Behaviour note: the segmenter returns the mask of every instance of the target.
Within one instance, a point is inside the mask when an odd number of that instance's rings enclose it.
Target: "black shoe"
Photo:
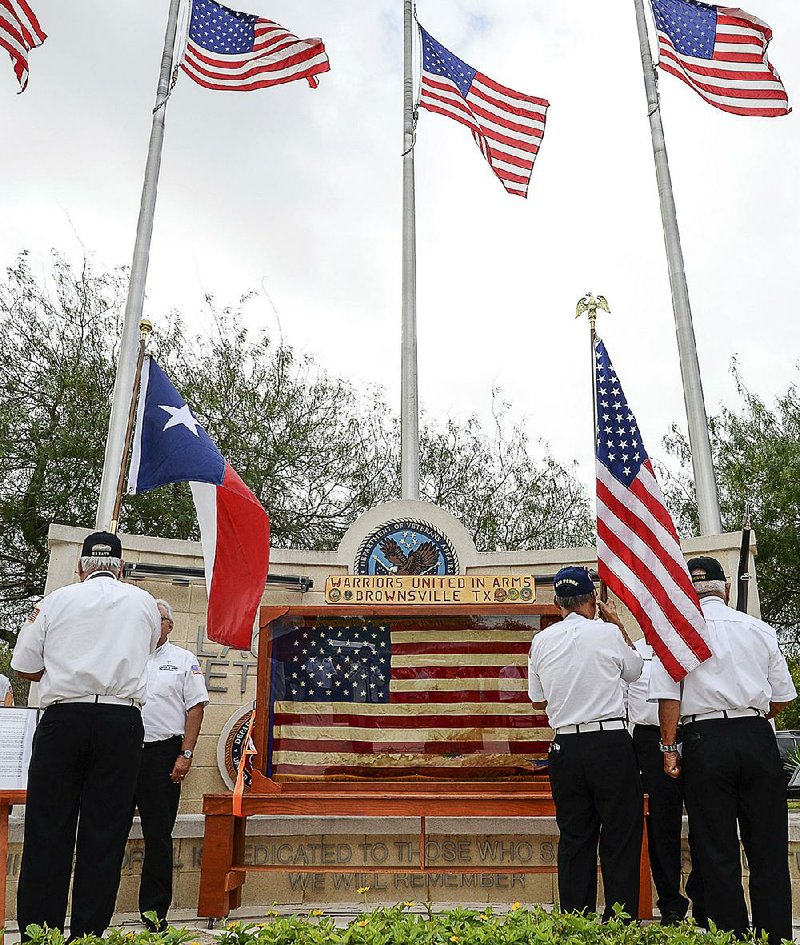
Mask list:
[[[142,921],[149,932],[156,933],[161,933],[167,930],[169,926],[166,918],[156,918],[155,921],[147,916],[142,916]]]
[[[685,917],[686,916],[679,913],[669,912],[664,912],[661,917],[660,924],[663,926],[674,926],[678,925],[684,921]]]

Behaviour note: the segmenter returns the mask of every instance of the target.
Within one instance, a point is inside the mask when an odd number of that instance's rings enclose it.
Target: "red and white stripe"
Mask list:
[[[648,459],[628,489],[602,463],[597,461],[597,486],[598,572],[601,580],[629,609],[639,624],[646,638],[673,679],[679,680],[711,655],[705,636],[705,621],[680,548],[678,537],[650,463]]]
[[[465,100],[454,82],[446,77],[423,71],[419,104],[422,108],[452,118],[468,127],[484,156],[509,193],[526,197],[535,160],[542,142],[549,103],[543,99],[521,94],[492,80],[477,71]]]
[[[245,651],[250,648],[255,617],[263,595],[269,566],[270,528],[268,515],[258,500],[227,462],[222,485],[202,482],[190,482],[201,534],[208,599],[206,631],[209,639]]]
[[[777,72],[768,60],[767,49],[773,33],[766,23],[738,8],[718,7],[715,47],[712,59],[690,57],[677,51],[668,35],[657,29],[659,45],[659,65],[661,69],[681,79],[698,93],[705,101],[722,110],[740,115],[770,117],[789,114],[788,96]]]
[[[245,54],[225,55],[209,52],[189,38],[181,68],[196,82],[206,88],[216,90],[249,91],[274,86],[305,78],[313,89],[318,86],[317,75],[329,71],[330,66],[322,39],[301,39],[270,20],[260,18],[255,25],[255,42],[253,51]]]
[[[551,735],[545,715],[533,711],[527,693],[527,657],[535,626],[528,622],[510,620],[496,627],[480,628],[466,617],[443,617],[431,622],[397,617],[391,628],[391,670],[389,703],[277,701],[274,705],[272,772],[277,779],[320,777],[415,777],[471,779],[530,777],[534,770],[533,759],[544,759]]]
[[[20,86],[20,92],[24,91],[28,83],[29,76],[28,63],[28,54],[30,50],[42,44],[47,37],[26,0],[0,0],[0,47],[6,50],[12,59],[14,71]]]

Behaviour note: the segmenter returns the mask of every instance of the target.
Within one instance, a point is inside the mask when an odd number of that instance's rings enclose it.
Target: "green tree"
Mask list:
[[[733,368],[740,399],[737,409],[724,408],[708,421],[720,495],[723,528],[732,532],[741,528],[745,503],[749,504],[758,547],[757,574],[762,613],[765,619],[779,630],[783,644],[791,651],[800,646],[800,588],[797,577],[800,572],[800,391],[795,383],[770,405],[746,388],[734,363]],[[697,511],[691,480],[688,441],[676,427],[666,441],[667,450],[681,460],[683,471],[669,480],[666,491],[673,513],[681,520],[684,530],[698,533]]]
[[[150,348],[227,457],[269,511],[275,546],[331,550],[354,519],[368,507],[399,495],[399,425],[380,389],[365,389],[327,373],[310,357],[297,355],[289,344],[275,341],[266,331],[250,332],[241,324],[238,307],[219,309],[209,297],[206,333],[190,336],[177,314],[159,320]],[[10,642],[32,599],[43,593],[48,561],[47,533],[51,522],[87,527],[94,521],[126,283],[126,271],[96,272],[88,262],[78,272],[56,254],[48,278],[36,278],[24,253],[0,283],[0,370],[4,379],[0,398],[0,637]],[[540,443],[534,451],[523,424],[510,422],[506,406],[496,406],[494,427],[487,433],[476,419],[425,423],[421,436],[422,495],[460,517],[482,550],[579,544],[592,540],[592,523],[588,501],[572,470],[559,464]],[[196,539],[197,526],[188,486],[179,484],[125,500],[121,517],[122,532]]]

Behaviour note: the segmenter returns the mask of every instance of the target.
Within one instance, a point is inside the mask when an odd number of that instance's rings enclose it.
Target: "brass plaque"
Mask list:
[[[490,574],[472,574],[468,575],[402,575],[336,575],[326,578],[325,601],[329,604],[392,605],[424,605],[441,604],[466,605],[523,605],[533,603],[536,598],[535,577],[531,574],[498,575]]]

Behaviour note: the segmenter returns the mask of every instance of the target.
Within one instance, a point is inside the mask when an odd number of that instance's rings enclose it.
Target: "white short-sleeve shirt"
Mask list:
[[[643,638],[633,643],[636,650],[643,658],[643,668],[640,677],[627,685],[627,695],[628,721],[633,725],[659,726],[658,704],[649,701],[649,687],[653,654],[653,649]]]
[[[44,670],[39,686],[39,704],[43,708],[62,700],[92,695],[109,695],[143,704],[146,697],[146,663],[160,636],[161,618],[154,598],[141,588],[118,581],[109,572],[96,572],[81,583],[65,586],[48,595],[37,605],[20,631],[11,662],[12,669],[32,675]]]
[[[679,684],[673,681],[657,657],[653,658],[649,696],[650,700],[667,699],[680,700],[682,717],[714,711],[754,708],[767,714],[771,702],[787,702],[796,698],[797,694],[784,657],[780,651],[775,630],[761,620],[727,607],[719,597],[706,597],[701,599],[712,657],[694,669]]]
[[[547,702],[546,711],[552,728],[597,721],[624,718],[623,681],[631,682],[640,676],[643,658],[626,644],[618,628],[612,624],[571,613],[560,622],[552,625],[534,636],[529,657],[529,696],[532,702]]]
[[[0,674],[0,705],[1,707],[6,697],[12,688],[11,682],[4,674]]]
[[[208,703],[209,699],[203,673],[194,654],[168,641],[157,648],[148,661],[147,670],[147,701],[142,711],[145,734],[144,739],[145,743],[160,741],[185,733],[186,713],[196,705]]]

